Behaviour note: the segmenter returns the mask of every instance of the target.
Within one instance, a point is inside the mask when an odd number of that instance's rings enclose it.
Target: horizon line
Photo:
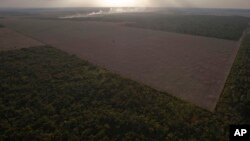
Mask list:
[[[227,8],[223,7],[225,8],[215,7],[181,7],[173,6],[169,7],[165,6],[167,7],[159,6],[139,6],[131,7],[133,6],[128,7],[130,6],[120,7],[112,7],[96,6],[81,7],[77,7],[71,6],[73,7],[0,7],[0,9],[57,9],[68,8],[66,9],[75,8],[168,8],[185,9],[225,9],[230,10],[228,9],[235,10],[233,9],[238,10],[250,10],[250,9],[246,8]]]

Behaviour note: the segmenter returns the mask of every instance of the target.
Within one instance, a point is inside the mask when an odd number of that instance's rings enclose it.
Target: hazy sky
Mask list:
[[[239,8],[250,9],[250,0],[0,0],[0,7],[96,7],[100,6],[107,7],[125,6],[144,7],[144,6],[148,7],[152,6],[153,7],[157,6],[170,7],[199,7],[204,8],[202,7],[215,8]]]

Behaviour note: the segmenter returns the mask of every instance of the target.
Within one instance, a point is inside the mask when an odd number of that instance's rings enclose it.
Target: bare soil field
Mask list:
[[[238,42],[220,39],[180,34],[142,29],[126,27],[113,23],[67,21],[49,20],[21,19],[17,20],[13,19],[5,19],[1,21],[6,26],[33,37],[48,44],[60,49],[76,55],[93,63],[108,69],[123,76],[137,81],[150,86],[158,90],[164,91],[172,95],[193,103],[203,108],[213,111],[215,107],[237,52],[238,48]]]
[[[0,51],[3,51],[17,49],[30,47],[39,46],[43,45],[43,44],[31,38],[25,36],[7,28],[0,28]]]

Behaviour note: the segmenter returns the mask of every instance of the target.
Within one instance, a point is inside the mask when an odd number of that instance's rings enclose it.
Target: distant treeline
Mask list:
[[[160,92],[131,80],[125,79],[104,69],[99,68],[85,61],[51,47],[42,47],[32,48],[3,52],[0,53],[0,123],[0,141],[24,141],[28,140],[41,141],[51,140],[62,141],[75,141],[79,140],[98,141],[132,141],[136,140],[145,141],[171,140],[169,141],[181,140],[224,141],[228,140],[228,128],[229,124],[250,124],[250,106],[249,98],[250,82],[250,35],[247,35],[242,44],[238,55],[234,64],[223,93],[214,113],[209,112],[164,93]]]
[[[226,39],[233,40],[237,40],[241,37],[242,33],[246,28],[250,18],[243,17],[237,16],[222,16],[200,15],[181,15],[173,14],[169,15],[165,14],[149,13],[132,13],[127,14],[120,14],[108,15],[100,17],[77,18],[73,20],[86,20],[95,21],[118,22],[124,22],[128,26],[150,29],[157,30],[172,32],[176,32],[180,33],[198,35]]]
[[[0,28],[3,27],[4,27],[4,26],[0,24]],[[0,19],[4,19],[4,17],[0,17]]]

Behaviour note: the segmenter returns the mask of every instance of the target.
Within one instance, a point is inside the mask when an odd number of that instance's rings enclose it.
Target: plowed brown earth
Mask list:
[[[39,46],[43,45],[43,44],[31,38],[27,37],[12,30],[5,28],[0,28],[0,51],[3,51],[17,49],[30,47]]]
[[[238,42],[219,39],[195,36],[172,33],[125,27],[120,25],[109,23],[65,21],[47,20],[41,20],[28,19],[24,20],[5,20],[6,25],[40,40],[60,49],[76,55],[98,65],[106,68],[123,76],[143,83],[159,90],[168,92],[168,93],[193,103],[209,110],[213,110],[215,107],[238,49]]]

